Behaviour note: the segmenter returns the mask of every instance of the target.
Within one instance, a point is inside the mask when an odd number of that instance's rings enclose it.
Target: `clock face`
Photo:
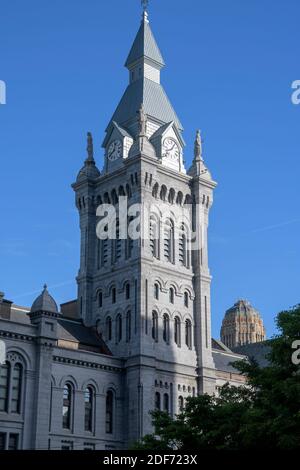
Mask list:
[[[180,156],[180,150],[178,145],[176,141],[171,138],[166,138],[163,143],[163,157],[166,157],[172,159],[170,160],[178,161]]]
[[[122,144],[120,140],[114,140],[110,145],[108,149],[108,158],[110,161],[114,161],[121,157],[122,153]]]

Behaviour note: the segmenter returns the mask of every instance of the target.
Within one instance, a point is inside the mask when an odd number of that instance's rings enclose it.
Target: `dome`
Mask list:
[[[45,284],[43,292],[39,295],[33,303],[31,309],[31,313],[42,311],[54,313],[59,313],[58,310],[57,304],[53,298],[49,293],[47,289],[47,286]]]
[[[100,172],[96,166],[97,165],[93,164],[89,163],[91,164],[85,164],[84,166],[80,171],[77,177],[77,180],[75,181],[79,182],[88,179],[95,179],[99,177],[100,176]]]
[[[249,301],[243,299],[239,299],[234,305],[234,306],[227,310],[225,315],[228,316],[236,316],[243,315],[249,317],[256,316],[260,317],[260,315],[258,311],[251,305]]]

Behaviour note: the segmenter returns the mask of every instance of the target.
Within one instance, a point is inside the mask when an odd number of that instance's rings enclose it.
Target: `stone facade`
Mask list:
[[[30,309],[19,307],[0,296],[0,339],[5,341],[8,353],[6,364],[0,367],[0,448],[37,449],[122,449],[152,430],[149,412],[157,407],[173,415],[178,414],[187,397],[207,392],[213,394],[226,380],[238,385],[244,381],[229,364],[243,356],[233,353],[221,343],[211,339],[210,285],[211,281],[208,260],[208,222],[216,185],[203,161],[201,135],[197,133],[192,167],[187,170],[184,165],[184,144],[182,126],[160,83],[160,73],[165,64],[153,36],[146,11],[126,63],[130,78],[128,87],[107,128],[104,143],[105,163],[101,173],[94,159],[92,135],[88,134],[87,157],[73,186],[81,231],[80,266],[77,278],[78,298],[58,308],[46,287]],[[120,237],[120,224],[124,214],[121,204],[125,196],[130,206],[137,203],[141,208],[141,219],[149,228],[148,235],[134,240]],[[96,232],[103,218],[97,208],[107,203],[118,212],[117,239],[100,240]],[[136,214],[126,214],[126,227]],[[196,239],[192,246],[192,231]]]

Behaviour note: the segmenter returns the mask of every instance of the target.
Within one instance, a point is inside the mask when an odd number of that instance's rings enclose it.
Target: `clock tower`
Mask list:
[[[210,274],[208,264],[207,236],[209,213],[213,200],[213,191],[216,185],[203,161],[201,136],[197,133],[192,166],[187,171],[184,165],[184,150],[183,127],[161,83],[161,72],[165,63],[149,24],[148,13],[144,11],[141,24],[125,64],[129,73],[129,83],[107,127],[104,142],[104,165],[100,173],[94,159],[91,135],[88,136],[88,156],[73,186],[80,218],[81,240],[80,268],[77,279],[79,313],[85,325],[97,328],[112,354],[124,359],[124,380],[125,418],[129,443],[152,431],[150,411],[156,408],[162,409],[173,415],[178,414],[186,397],[202,393],[215,393],[215,368],[211,347]],[[115,237],[98,238],[96,231],[103,214],[100,209],[104,204],[112,209]],[[137,220],[138,237],[132,237],[128,228]]]

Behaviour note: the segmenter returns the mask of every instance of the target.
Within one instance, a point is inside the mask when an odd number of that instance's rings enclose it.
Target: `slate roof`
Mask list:
[[[263,367],[267,367],[269,365],[269,361],[267,357],[271,350],[269,341],[264,341],[266,342],[261,342],[244,345],[233,348],[233,351],[239,354],[247,355],[246,356],[250,358],[248,359],[253,359],[257,362],[259,366]]]
[[[79,349],[84,349],[85,346],[98,349],[99,353],[112,355],[102,339],[93,328],[89,328],[84,326],[80,320],[77,321],[60,318],[58,321],[58,336],[59,340],[61,340],[79,343]]]
[[[157,44],[150,27],[149,23],[145,17],[144,17],[129,54],[125,64],[126,67],[130,67],[131,64],[133,64],[140,59],[144,57],[156,63],[162,68],[165,64],[164,60]]]
[[[127,88],[110,122],[114,121],[123,126],[130,120],[136,120],[138,111],[143,103],[145,114],[163,123],[169,123],[173,120],[179,129],[183,131],[183,127],[164,90],[162,85],[144,77],[131,83]]]
[[[234,368],[231,364],[235,362],[243,360],[245,357],[241,355],[235,354],[229,354],[222,352],[213,351],[213,357],[215,364],[217,370],[225,372],[238,374],[239,372],[238,370]]]

